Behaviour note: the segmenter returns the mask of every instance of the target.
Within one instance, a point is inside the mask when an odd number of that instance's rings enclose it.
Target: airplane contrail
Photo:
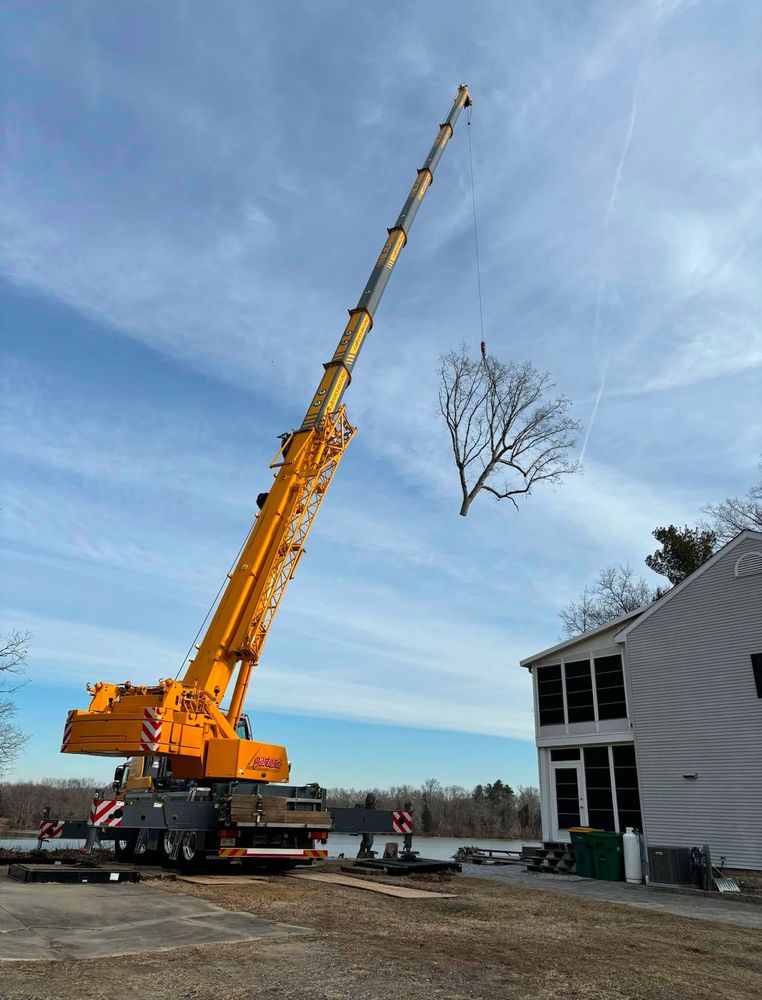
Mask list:
[[[616,203],[624,165],[631,145],[638,108],[638,94],[642,65],[641,65],[634,86],[630,117],[627,132],[620,156],[609,200],[606,219],[607,224],[609,223]]]
[[[585,434],[578,463],[582,464],[589,440],[592,429],[596,418],[599,406],[605,387],[608,370],[608,362],[606,362],[601,373],[601,379],[599,387],[594,403],[590,419]]]
[[[602,366],[598,361],[598,337],[603,296],[605,291],[607,282],[606,271],[610,225],[617,199],[624,167],[632,141],[638,109],[638,92],[644,60],[640,64],[634,86],[628,126],[620,154],[608,201],[604,224],[604,238],[601,270],[596,292],[592,331],[593,352],[600,377],[600,383],[589,422],[585,434],[579,457],[579,464],[583,463],[591,432],[605,387],[608,368],[608,361]]]

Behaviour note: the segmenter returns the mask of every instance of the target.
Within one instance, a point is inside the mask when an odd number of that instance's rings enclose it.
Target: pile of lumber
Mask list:
[[[285,797],[244,794],[232,794],[230,798],[230,821],[241,824],[304,824],[317,829],[329,829],[332,824],[331,813],[325,810],[298,810],[289,807],[289,802]]]

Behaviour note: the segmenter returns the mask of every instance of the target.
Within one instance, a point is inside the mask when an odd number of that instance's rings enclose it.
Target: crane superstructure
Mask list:
[[[167,757],[174,778],[211,781],[231,779],[279,783],[288,782],[290,765],[284,748],[241,737],[238,730],[248,685],[280,603],[303,552],[305,540],[337,468],[355,431],[349,422],[342,401],[363,343],[373,325],[373,317],[460,113],[471,103],[466,85],[461,85],[430,151],[385,242],[356,306],[350,310],[348,321],[299,428],[284,437],[270,468],[275,470],[271,489],[256,500],[260,509],[202,639],[181,680],[168,678],[151,687],[127,682],[87,685],[92,699],[88,709],[69,712],[61,752],[126,757]],[[221,704],[233,684],[226,710]]]

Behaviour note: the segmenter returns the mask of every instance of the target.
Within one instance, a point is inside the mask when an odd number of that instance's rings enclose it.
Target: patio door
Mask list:
[[[565,841],[569,839],[568,831],[569,827],[588,825],[586,804],[584,794],[584,776],[581,762],[564,762],[551,763],[553,794],[553,806],[554,840]]]

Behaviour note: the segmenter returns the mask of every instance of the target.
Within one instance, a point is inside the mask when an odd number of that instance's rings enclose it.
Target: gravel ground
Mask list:
[[[97,961],[48,963],[20,963],[2,967],[1,1000],[241,1000],[260,997],[280,1000],[445,998],[461,1000],[750,1000],[762,994],[762,939],[758,931],[574,897],[554,891],[550,883],[537,889],[521,886],[504,877],[466,878],[410,878],[394,883],[458,893],[455,899],[405,901],[326,884],[285,878],[223,886],[204,886],[168,881],[150,883],[164,891],[202,897],[224,907],[311,928],[312,934],[297,938],[190,949]],[[339,865],[330,863],[321,870],[337,870]]]

